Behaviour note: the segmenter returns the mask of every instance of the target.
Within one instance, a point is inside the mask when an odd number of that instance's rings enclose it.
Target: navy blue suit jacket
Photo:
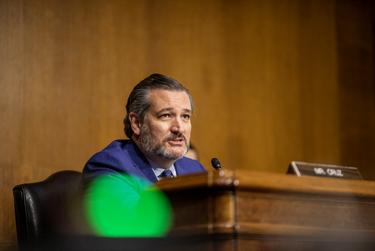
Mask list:
[[[84,179],[90,179],[99,175],[115,173],[126,174],[143,178],[153,183],[157,182],[157,178],[154,173],[151,166],[143,154],[138,148],[134,142],[130,140],[116,140],[101,151],[93,155],[86,164],[83,170],[83,175]],[[174,165],[178,176],[183,175],[206,172],[205,168],[197,161],[189,158],[183,157],[175,162]]]

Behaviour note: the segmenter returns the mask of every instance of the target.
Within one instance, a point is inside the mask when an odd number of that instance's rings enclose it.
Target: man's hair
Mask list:
[[[187,93],[190,100],[191,106],[193,106],[192,99],[191,95],[188,89],[186,88],[180,83],[174,79],[164,75],[156,73],[154,73],[140,82],[134,87],[129,96],[127,101],[126,108],[126,115],[123,121],[124,125],[124,131],[127,137],[131,139],[133,135],[133,132],[129,118],[129,113],[134,112],[137,116],[140,121],[143,122],[145,115],[151,104],[150,105],[149,97],[150,91],[158,89],[172,91],[183,91]]]

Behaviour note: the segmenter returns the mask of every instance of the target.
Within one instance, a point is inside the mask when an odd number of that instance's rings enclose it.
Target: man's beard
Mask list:
[[[149,129],[146,125],[142,125],[141,128],[140,134],[138,138],[139,143],[144,152],[151,155],[155,155],[169,160],[176,160],[182,158],[186,153],[189,147],[189,143],[186,140],[185,136],[180,133],[178,134],[172,134],[167,137],[164,139],[162,139],[162,142],[157,142],[153,137]],[[174,152],[173,149],[167,149],[163,143],[164,143],[170,140],[176,139],[177,138],[183,138],[185,143],[185,150],[181,153]]]

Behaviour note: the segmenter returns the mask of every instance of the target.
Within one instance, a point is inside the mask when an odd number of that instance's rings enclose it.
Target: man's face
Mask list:
[[[151,157],[159,157],[170,160],[176,160],[182,157],[188,151],[191,132],[191,116],[192,110],[190,100],[188,94],[182,91],[152,90],[149,96],[149,100],[151,105],[145,116],[144,120],[140,127],[138,140],[139,138],[140,146],[144,152]]]

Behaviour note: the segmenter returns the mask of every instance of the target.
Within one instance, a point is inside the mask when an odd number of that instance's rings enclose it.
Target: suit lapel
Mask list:
[[[188,168],[184,167],[179,160],[177,160],[174,165],[176,170],[177,176],[189,174],[190,173]]]
[[[154,183],[158,180],[154,173],[151,166],[147,160],[143,155],[143,154],[133,142],[129,145],[129,150],[128,148],[130,158],[132,159],[133,165],[134,168],[140,170],[143,175],[150,181]]]

